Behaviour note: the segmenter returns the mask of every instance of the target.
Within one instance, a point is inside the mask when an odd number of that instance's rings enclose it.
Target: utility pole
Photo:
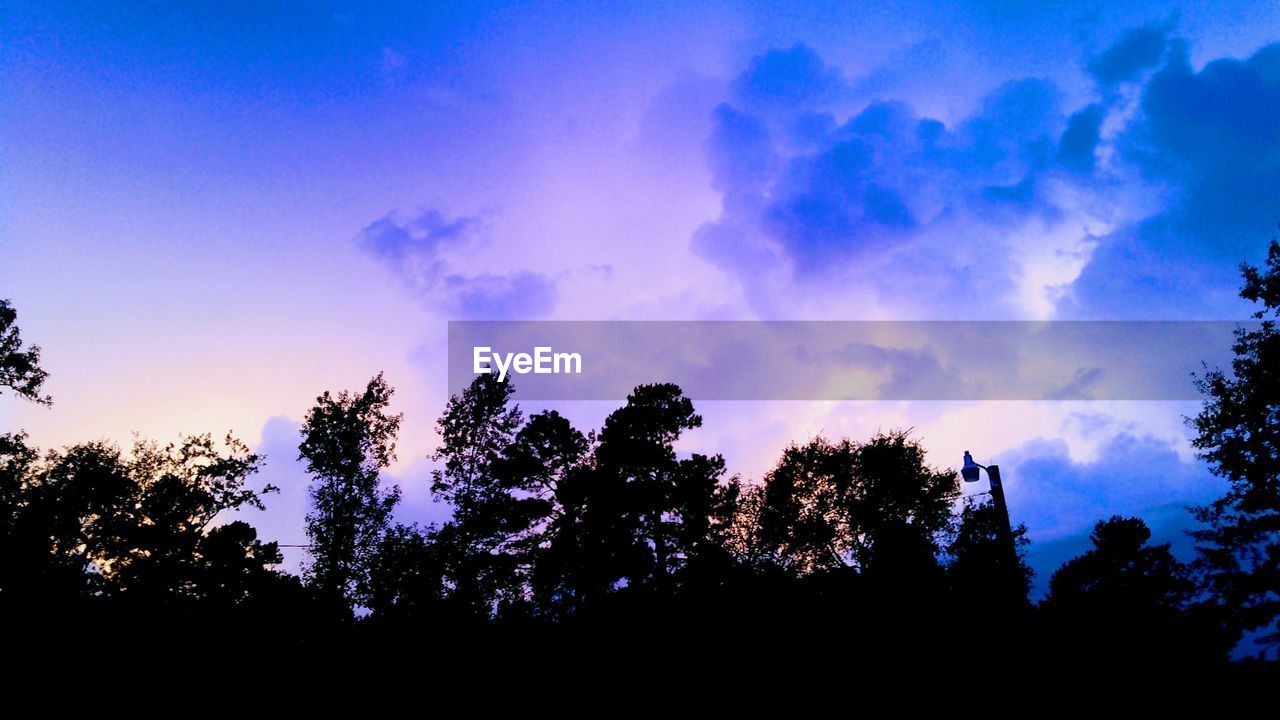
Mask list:
[[[1017,557],[1017,552],[1012,531],[1011,523],[998,465],[983,466],[976,463],[969,452],[965,450],[964,457],[964,464],[961,471],[963,479],[967,482],[974,482],[978,480],[980,470],[986,470],[990,484],[990,493],[999,517],[999,529],[1002,541],[1006,547],[1011,559],[1016,563]]]

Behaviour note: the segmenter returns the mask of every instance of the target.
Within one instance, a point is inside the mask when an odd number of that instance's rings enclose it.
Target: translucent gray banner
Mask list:
[[[1257,327],[1252,321],[450,321],[448,332],[448,378],[450,394],[457,394],[480,372],[495,372],[516,385],[519,400],[622,400],[639,383],[674,382],[695,400],[1189,400],[1199,398],[1191,377],[1205,366],[1229,368],[1234,331],[1240,326]]]

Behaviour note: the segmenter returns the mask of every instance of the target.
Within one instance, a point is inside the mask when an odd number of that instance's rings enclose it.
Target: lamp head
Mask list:
[[[966,482],[974,482],[978,481],[981,467],[973,459],[969,451],[965,451],[964,456],[964,463],[961,470],[962,479]]]

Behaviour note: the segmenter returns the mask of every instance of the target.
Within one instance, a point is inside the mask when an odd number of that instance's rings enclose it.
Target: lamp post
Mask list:
[[[961,470],[962,477],[965,482],[976,482],[979,478],[981,470],[986,470],[990,483],[990,493],[997,510],[999,518],[999,529],[1003,541],[1012,557],[1017,558],[1017,553],[1012,532],[1011,524],[998,465],[984,466],[976,463],[967,449],[964,454],[964,463]]]

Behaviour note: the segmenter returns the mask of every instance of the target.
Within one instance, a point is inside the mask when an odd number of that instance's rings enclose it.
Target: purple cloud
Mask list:
[[[468,274],[455,269],[458,255],[483,245],[483,219],[479,216],[448,217],[437,210],[430,209],[406,220],[393,214],[379,219],[365,228],[357,237],[359,245],[396,275],[428,304],[456,319],[532,319],[546,316],[553,311],[558,297],[556,283],[549,277],[530,271],[520,271],[507,274],[490,273]]]

